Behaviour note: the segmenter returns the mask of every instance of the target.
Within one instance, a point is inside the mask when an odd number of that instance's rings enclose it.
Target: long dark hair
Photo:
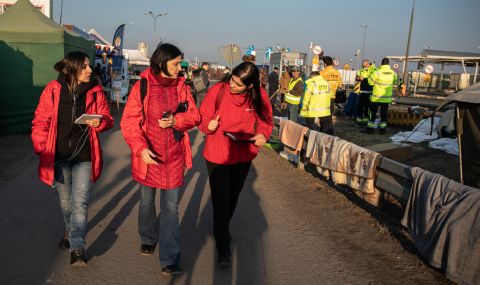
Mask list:
[[[234,68],[231,74],[226,76],[222,81],[223,82],[229,84],[230,78],[234,75],[240,78],[243,84],[247,86],[247,88],[251,85],[254,87],[247,89],[247,93],[248,97],[252,102],[252,104],[256,113],[260,118],[262,120],[268,123],[271,122],[272,118],[269,118],[266,114],[265,110],[265,106],[261,97],[261,92],[259,76],[259,71],[256,65],[250,62],[243,62]]]
[[[80,73],[84,68],[84,62],[86,58],[90,58],[86,53],[79,51],[74,51],[67,54],[63,59],[59,61],[54,65],[54,69],[60,73],[65,75],[69,91],[71,94],[77,88],[78,84],[78,77]]]
[[[168,71],[167,62],[180,56],[183,58],[183,54],[179,48],[171,44],[167,43],[162,43],[164,44],[159,45],[154,52],[151,57],[150,62],[150,67],[153,72],[153,74],[158,75],[161,71],[168,76],[172,76]]]

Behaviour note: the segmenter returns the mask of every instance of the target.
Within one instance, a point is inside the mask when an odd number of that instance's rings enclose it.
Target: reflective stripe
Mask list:
[[[360,94],[372,94],[372,91],[360,91]]]
[[[374,84],[377,85],[387,87],[394,85],[390,83],[391,84],[387,83],[384,83],[373,80]]]
[[[374,122],[369,121],[367,124],[367,127],[372,128],[374,128],[375,125]]]
[[[327,91],[314,91],[313,94],[314,95],[329,94],[331,93]]]
[[[288,100],[296,102],[300,102],[301,98],[301,96],[296,96],[289,94],[291,93],[286,93],[285,96],[285,100]]]
[[[376,99],[389,99],[393,96],[389,95],[385,95],[383,96],[377,95],[372,95],[372,97],[374,97]]]
[[[326,107],[324,108],[316,108],[308,109],[308,111],[319,111],[330,110],[330,107]]]

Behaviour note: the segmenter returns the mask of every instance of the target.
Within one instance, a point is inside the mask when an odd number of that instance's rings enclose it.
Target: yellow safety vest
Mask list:
[[[320,74],[306,81],[306,90],[303,101],[302,109],[300,115],[307,118],[325,117],[331,115],[330,109],[330,105],[331,101],[329,84]]]
[[[289,93],[295,87],[295,85],[300,81],[304,82],[303,81],[301,77],[294,79],[292,78],[289,83],[287,92],[285,95],[285,102],[286,102],[293,105],[299,105],[301,101],[301,96],[297,96]]]
[[[378,103],[390,103],[392,98],[393,91],[393,87],[397,82],[397,74],[391,69],[389,65],[382,65],[370,76],[368,80],[370,85],[373,85],[373,89],[371,97],[371,102]]]
[[[331,99],[335,99],[337,90],[342,84],[342,79],[340,74],[337,70],[332,67],[334,66],[328,66],[320,72],[320,75],[329,83],[330,93]]]

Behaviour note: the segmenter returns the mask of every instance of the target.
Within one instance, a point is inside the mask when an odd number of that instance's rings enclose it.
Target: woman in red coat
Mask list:
[[[200,112],[202,116],[202,121],[199,127],[206,135],[206,142],[203,154],[206,160],[211,191],[211,196],[214,212],[214,229],[219,265],[223,267],[230,267],[230,243],[229,224],[251,165],[252,160],[256,157],[260,147],[266,142],[270,135],[273,127],[272,108],[266,93],[260,86],[258,69],[253,63],[245,62],[236,67],[229,76],[209,90],[200,108]]]
[[[141,74],[142,79],[136,82],[128,98],[121,122],[121,128],[125,139],[131,150],[132,170],[132,177],[140,183],[139,228],[139,233],[141,237],[141,245],[140,250],[143,255],[151,255],[158,240],[160,251],[160,261],[164,275],[178,274],[182,272],[179,266],[180,252],[179,222],[177,210],[179,190],[184,182],[184,170],[192,167],[192,158],[189,137],[185,132],[197,125],[200,120],[200,116],[184,78],[178,76],[181,69],[180,63],[183,58],[182,52],[175,46],[166,43],[159,46],[152,55],[150,62],[150,67]],[[156,190],[160,190],[160,215],[157,228],[155,202]],[[146,90],[142,97],[142,83]]]
[[[47,84],[40,98],[32,124],[32,139],[35,153],[40,157],[39,170],[39,176],[42,182],[57,188],[66,227],[66,234],[59,244],[60,248],[70,248],[72,266],[85,266],[87,261],[85,255],[85,238],[87,231],[87,211],[89,192],[94,182],[99,178],[102,168],[102,155],[98,133],[108,130],[114,125],[102,88],[97,79],[93,78],[88,55],[78,51],[69,53],[65,58],[55,64],[54,68],[59,72],[58,79]],[[86,120],[86,124],[76,124],[75,120],[84,113],[102,115],[101,119]]]

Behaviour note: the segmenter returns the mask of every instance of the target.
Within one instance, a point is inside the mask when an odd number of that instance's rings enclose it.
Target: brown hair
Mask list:
[[[79,51],[74,51],[67,54],[63,59],[59,61],[54,65],[54,69],[60,73],[62,73],[65,75],[69,91],[71,94],[75,90],[78,85],[78,77],[81,71],[85,68],[84,65],[85,58],[90,58],[86,53]]]

